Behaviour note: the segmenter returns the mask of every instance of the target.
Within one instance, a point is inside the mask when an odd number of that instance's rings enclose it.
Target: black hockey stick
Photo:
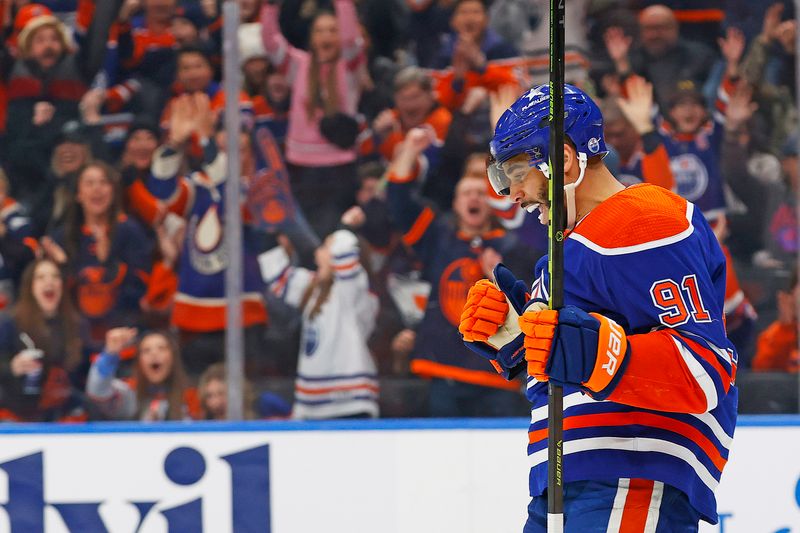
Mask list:
[[[564,199],[564,95],[565,0],[550,0],[550,91],[549,193],[550,207],[549,241],[550,309],[563,308],[564,248],[565,213]],[[563,533],[563,387],[549,382],[548,387],[548,533]]]

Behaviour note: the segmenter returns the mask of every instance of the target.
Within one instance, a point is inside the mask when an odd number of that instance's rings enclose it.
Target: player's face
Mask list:
[[[549,217],[548,180],[542,172],[529,164],[529,156],[521,153],[502,164],[503,171],[510,181],[510,198],[531,213],[535,209],[539,209],[540,213],[539,219],[541,224],[547,225]]]

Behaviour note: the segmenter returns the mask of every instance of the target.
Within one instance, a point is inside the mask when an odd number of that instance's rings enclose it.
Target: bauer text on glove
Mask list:
[[[542,382],[551,379],[557,382],[577,385],[596,399],[605,399],[614,389],[625,368],[629,351],[626,335],[622,327],[611,319],[597,313],[587,313],[575,306],[567,306],[559,311],[551,310],[527,311],[519,319],[520,328],[525,335],[524,345],[529,374]]]

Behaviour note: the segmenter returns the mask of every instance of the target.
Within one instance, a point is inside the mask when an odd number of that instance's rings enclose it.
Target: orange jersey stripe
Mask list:
[[[653,480],[637,479],[632,479],[631,478],[620,525],[619,533],[641,533],[645,530],[654,484]]]
[[[399,184],[414,182],[417,178],[417,172],[413,172],[406,176],[401,176],[397,174],[392,171],[390,171],[387,176],[387,180],[392,183],[401,183]]]
[[[402,237],[403,243],[407,246],[412,246],[420,240],[430,225],[433,221],[435,217],[434,213],[431,208],[425,207],[420,214],[410,229]]]
[[[674,185],[674,177],[671,170],[669,155],[662,143],[652,154],[645,154],[642,160],[642,176],[645,181],[664,188],[668,190],[672,190]]]
[[[357,266],[359,262],[359,258],[355,260],[341,265],[334,265],[334,270],[339,271],[344,271],[350,269],[351,269]]]
[[[347,391],[365,389],[379,394],[379,387],[371,384],[359,384],[357,385],[347,385],[327,387],[328,388],[311,389],[300,386],[295,386],[295,391],[310,395],[319,394],[324,394],[339,391]]]
[[[509,382],[500,376],[487,371],[472,370],[454,366],[446,365],[423,359],[414,359],[411,363],[411,372],[421,377],[451,379],[458,381],[476,385],[515,391],[520,390],[520,385],[514,381]]]
[[[699,23],[720,22],[725,19],[725,12],[720,9],[703,9],[699,10],[674,10],[673,13],[678,22],[685,23]]]
[[[179,328],[189,331],[204,332],[224,330],[226,326],[226,308],[222,306],[213,306],[205,307],[178,301],[174,304],[172,319],[172,323]],[[250,301],[244,301],[242,319],[244,327],[265,323],[267,318],[266,309],[262,302]]]
[[[728,460],[723,458],[715,445],[696,428],[686,423],[661,415],[643,412],[632,412],[630,413],[602,413],[572,416],[565,418],[563,426],[564,430],[577,429],[591,427],[606,427],[636,425],[641,425],[669,431],[688,438],[698,445],[707,455],[720,472]],[[529,432],[529,444],[536,444],[547,437],[547,428],[540,430]]]

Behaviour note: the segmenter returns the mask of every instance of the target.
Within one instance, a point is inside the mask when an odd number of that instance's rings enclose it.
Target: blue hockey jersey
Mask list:
[[[725,258],[706,220],[695,205],[660,187],[644,184],[629,187],[598,205],[578,224],[565,242],[564,303],[607,316],[618,322],[627,332],[630,350],[628,367],[607,401],[596,401],[573,386],[564,388],[564,481],[640,478],[661,481],[683,491],[705,520],[714,523],[717,519],[714,492],[728,457],[736,420],[737,390],[734,384],[737,355],[726,335],[723,313],[726,269]],[[531,466],[530,485],[532,497],[542,494],[547,484],[547,385],[529,377],[527,394],[532,406],[528,452]],[[539,261],[531,293],[533,299],[548,300],[548,277],[546,257]]]
[[[486,248],[493,248],[513,270],[518,266],[532,264],[536,257],[533,250],[522,244],[511,234],[500,228],[493,229],[480,236],[469,237],[458,231],[456,225],[419,202],[414,193],[415,186],[413,182],[396,179],[390,172],[387,190],[388,206],[396,228],[402,231],[402,242],[413,250],[423,265],[421,277],[432,285],[426,306],[424,319],[419,323],[411,364],[412,372],[422,377],[449,379],[484,386],[512,390],[519,390],[517,382],[508,382],[485,364],[485,360],[472,353],[464,344],[457,328],[470,286],[485,276],[478,259]]]
[[[167,202],[179,193],[181,179],[190,193],[185,215],[186,223],[186,235],[181,253],[182,259],[178,268],[178,289],[172,315],[172,324],[181,329],[198,332],[222,331],[226,326],[225,271],[229,262],[224,238],[226,163],[225,153],[217,151],[214,141],[210,141],[204,152],[203,170],[190,173],[187,178],[181,178],[179,173],[184,155],[165,145],[156,150],[147,189],[156,197]],[[244,224],[242,230],[243,257],[242,318],[244,327],[266,323],[267,314],[262,295],[264,287],[257,261],[259,237],[251,224]],[[245,220],[248,213],[242,213]]]

